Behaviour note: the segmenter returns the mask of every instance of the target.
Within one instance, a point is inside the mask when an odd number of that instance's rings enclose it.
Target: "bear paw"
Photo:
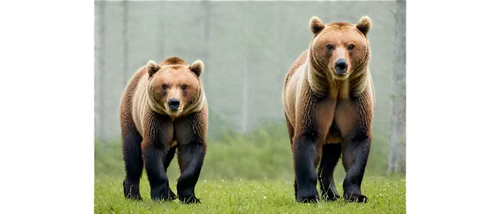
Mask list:
[[[124,195],[126,199],[137,200],[142,200],[142,197],[140,196],[139,187],[138,183],[132,183],[125,180],[123,183],[124,193]]]
[[[325,201],[335,201],[340,198],[340,197],[341,196],[336,193],[329,193],[327,194],[322,194],[322,199]]]
[[[134,195],[128,194],[124,196],[126,197],[124,198],[134,200],[139,200],[139,201],[143,200],[141,196],[139,195]]]
[[[368,202],[368,198],[365,196],[364,195],[360,195],[352,193],[344,193],[344,199],[349,202],[366,203]]]
[[[298,189],[297,194],[296,201],[299,203],[317,203],[319,200],[318,192],[314,186],[311,187],[313,188],[307,189]]]
[[[307,197],[299,197],[295,200],[299,203],[317,203],[318,201],[318,197],[316,196],[311,196]]]
[[[167,199],[169,201],[177,199],[177,197],[173,191],[171,190],[170,189]]]
[[[167,187],[160,187],[158,188],[153,188],[151,191],[151,196],[152,200],[156,200],[171,201],[175,199],[176,199],[176,195]]]
[[[179,198],[180,202],[186,204],[197,203],[201,203],[200,200],[193,195],[189,196],[179,196]]]

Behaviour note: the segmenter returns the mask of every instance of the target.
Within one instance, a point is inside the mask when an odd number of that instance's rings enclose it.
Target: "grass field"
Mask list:
[[[384,177],[365,177],[361,191],[370,199],[369,203],[364,204],[350,203],[340,200],[333,202],[320,202],[316,204],[299,204],[294,201],[293,186],[290,181],[270,180],[245,180],[241,179],[233,180],[200,180],[196,187],[195,194],[201,200],[201,204],[181,204],[178,199],[170,202],[151,201],[149,193],[149,184],[144,175],[140,187],[143,201],[133,201],[124,199],[121,179],[104,178],[96,179],[95,184],[94,213],[101,213],[406,213],[406,179],[400,176],[388,178]],[[336,184],[340,194],[342,194],[341,182],[337,180]],[[171,187],[175,193],[175,179],[171,179]]]
[[[321,202],[317,204],[297,204],[294,199],[293,186],[291,180],[294,176],[292,154],[285,124],[269,125],[262,127],[249,134],[245,135],[234,132],[220,132],[220,136],[216,136],[208,140],[208,148],[201,174],[195,190],[196,195],[203,203],[190,205],[180,204],[178,200],[170,202],[158,202],[150,200],[150,188],[144,172],[140,186],[143,201],[124,200],[122,182],[125,175],[121,149],[121,144],[119,140],[104,143],[96,140],[95,145],[95,190],[94,207],[95,213],[406,213],[406,181],[404,175],[391,175],[386,177],[385,173],[387,158],[387,147],[382,134],[375,134],[373,143],[361,191],[371,200],[366,204],[347,203],[342,200],[331,202]],[[179,176],[179,169],[176,156],[167,170],[171,188],[176,192],[175,188],[176,180]],[[342,183],[345,173],[340,160],[335,171],[334,176],[337,188],[342,196]]]

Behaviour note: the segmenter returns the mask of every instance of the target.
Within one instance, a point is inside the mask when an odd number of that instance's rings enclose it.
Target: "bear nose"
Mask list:
[[[345,74],[347,70],[348,66],[348,65],[345,59],[341,58],[342,59],[338,59],[335,64],[335,72],[340,75]]]
[[[180,103],[179,99],[173,98],[168,101],[168,105],[171,110],[175,111],[179,108],[180,104]]]

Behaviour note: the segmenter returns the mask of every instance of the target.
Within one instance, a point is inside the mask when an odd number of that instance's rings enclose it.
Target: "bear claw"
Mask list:
[[[155,200],[170,201],[174,200],[178,197],[170,190],[163,190],[163,192],[155,192],[155,193],[151,195],[152,200]]]
[[[139,195],[133,195],[129,194],[125,196],[126,199],[137,200],[141,201],[143,200],[141,196]]]
[[[352,193],[344,193],[344,199],[349,202],[366,203],[368,202],[368,198],[365,196],[364,195],[360,195]]]
[[[180,202],[186,204],[197,203],[201,203],[200,200],[193,195],[191,196],[179,196],[179,198]]]
[[[299,203],[318,203],[318,197],[314,196],[310,196],[312,197],[302,197],[296,199],[298,200],[295,200]]]
[[[336,194],[323,194],[322,197],[323,200],[326,201],[335,201],[340,198],[340,195]]]

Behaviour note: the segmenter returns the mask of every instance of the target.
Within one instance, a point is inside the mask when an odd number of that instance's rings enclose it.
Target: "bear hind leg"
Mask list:
[[[287,124],[287,128],[289,135],[290,142],[292,151],[293,153],[293,143],[294,129],[287,116],[285,112],[286,124]],[[297,198],[297,192],[298,188],[297,185],[297,181],[298,180],[294,179],[294,197]]]
[[[319,180],[323,200],[328,201],[334,201],[341,197],[338,193],[334,183],[333,174],[334,170],[341,155],[341,146],[340,142],[335,144],[324,144],[322,150],[322,155],[318,171],[318,182]]]
[[[123,181],[124,195],[126,199],[142,200],[139,189],[140,177],[141,179],[143,168],[143,160],[141,154],[141,144],[142,138],[135,128],[132,128],[122,134],[123,140],[123,157],[125,164],[126,179]]]
[[[371,142],[369,137],[364,135],[354,137],[351,141],[345,143],[343,151],[342,158],[344,166],[346,172],[346,176],[343,183],[344,194],[344,199],[350,202],[355,202],[364,203],[368,202],[368,198],[361,194],[361,185],[365,170],[368,158],[370,147]]]

